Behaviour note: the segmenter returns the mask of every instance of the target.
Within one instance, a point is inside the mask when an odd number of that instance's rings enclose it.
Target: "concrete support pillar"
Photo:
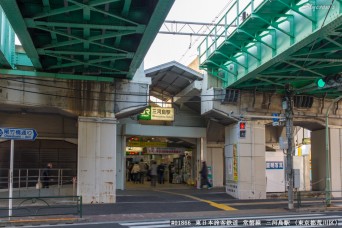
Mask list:
[[[325,191],[326,166],[326,162],[325,135],[325,129],[321,130],[311,132],[311,152],[312,162],[311,160],[312,168],[312,190],[321,191]],[[341,197],[342,181],[342,129],[337,129],[329,128],[330,140],[329,144],[330,152],[330,168],[331,184],[332,196],[337,197]]]
[[[202,161],[206,161],[207,159],[207,153],[206,138],[202,137],[196,140],[196,168],[195,172],[196,174],[196,178],[197,188],[200,188],[200,185],[201,177],[199,173],[202,167]]]
[[[246,138],[239,138],[239,127],[237,123],[226,127],[225,130],[225,140],[226,184],[226,192],[233,197],[240,199],[266,199],[266,177],[265,170],[266,172],[265,155],[265,126],[256,122],[251,121],[246,123]]]
[[[113,118],[99,118],[79,117],[78,128],[79,141],[78,142],[78,173],[77,180],[78,178],[77,195],[83,196],[83,203],[115,203],[116,177],[116,120]]]

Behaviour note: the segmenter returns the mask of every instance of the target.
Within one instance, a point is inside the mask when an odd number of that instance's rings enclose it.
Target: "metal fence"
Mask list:
[[[13,188],[24,188],[35,187],[38,182],[43,183],[43,173],[44,169],[13,169]],[[49,169],[49,177],[47,181],[49,185],[54,185],[58,187],[62,187],[66,184],[72,184],[77,174],[77,170],[73,169]],[[0,177],[0,189],[4,189],[8,188],[9,178],[9,169],[0,169],[1,176]]]
[[[329,207],[341,205],[342,203],[342,192],[340,191],[312,191],[308,192],[298,191],[295,196],[297,205],[295,206],[298,208],[318,208],[325,209]]]
[[[82,218],[82,196],[50,196],[48,197],[14,197],[10,198],[6,197],[4,198],[0,198],[0,217],[18,217],[41,216],[68,215],[76,215]],[[9,201],[12,200],[12,209],[9,209]]]

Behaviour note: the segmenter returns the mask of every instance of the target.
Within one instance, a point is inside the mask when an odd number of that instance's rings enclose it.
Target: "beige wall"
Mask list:
[[[212,167],[213,186],[216,187],[222,187],[224,183],[224,154],[223,145],[217,144],[218,145],[209,144],[207,148],[207,164]]]
[[[233,124],[227,127],[225,133],[225,149],[226,171],[226,189],[227,193],[238,199],[266,199],[266,180],[265,147],[265,126],[255,121],[248,121],[246,125],[246,138],[239,138],[239,134],[238,124]],[[234,177],[234,163],[237,163],[237,181]],[[234,145],[236,145],[237,150],[236,156],[234,156]]]

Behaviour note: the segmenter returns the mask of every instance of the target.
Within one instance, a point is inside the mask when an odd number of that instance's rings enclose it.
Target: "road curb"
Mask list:
[[[12,226],[24,226],[29,224],[32,225],[40,225],[40,224],[44,225],[49,224],[53,225],[60,224],[67,224],[78,223],[84,220],[80,218],[68,217],[59,217],[61,218],[53,217],[46,218],[35,217],[31,217],[29,218],[13,218],[10,220],[0,220],[0,225],[1,227]]]

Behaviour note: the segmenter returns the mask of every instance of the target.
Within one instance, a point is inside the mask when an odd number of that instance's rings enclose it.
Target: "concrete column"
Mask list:
[[[266,175],[265,171],[266,167],[265,160],[265,126],[256,122],[250,121],[246,125],[246,138],[239,138],[239,128],[238,124],[231,125],[225,128],[225,140],[226,184],[226,192],[236,198],[241,199],[266,199]]]
[[[325,189],[326,166],[325,147],[325,129],[321,129],[323,130],[312,131],[311,134],[311,158],[312,186],[312,190],[315,191],[324,191]]]
[[[200,188],[200,184],[201,178],[199,172],[201,170],[202,166],[202,161],[207,161],[207,151],[206,142],[206,138],[202,137],[196,140],[196,168],[197,166],[195,173],[196,173],[197,187],[198,188]]]
[[[326,165],[326,159],[325,136],[325,129],[321,130],[311,132],[311,152],[312,162],[311,160],[312,168],[312,190],[321,191],[325,191]],[[330,162],[331,184],[332,196],[337,197],[341,197],[342,181],[342,129],[335,129],[329,128],[330,137],[329,135],[330,140],[329,144],[330,152]]]
[[[77,180],[78,178],[77,194],[83,196],[83,203],[87,204],[90,203],[115,203],[116,177],[116,120],[113,118],[101,118],[79,117],[78,126],[78,173]]]
[[[335,197],[340,197],[342,196],[341,192],[342,186],[342,129],[330,129],[330,155],[331,160],[330,164],[331,168],[331,184],[332,196]]]

